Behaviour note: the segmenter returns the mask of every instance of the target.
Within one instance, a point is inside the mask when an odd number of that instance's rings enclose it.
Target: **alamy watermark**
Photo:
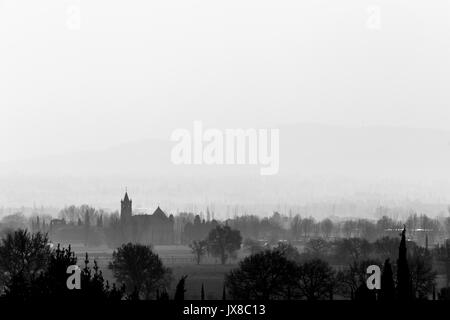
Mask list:
[[[381,288],[381,270],[379,266],[375,265],[370,265],[367,269],[366,274],[370,275],[367,280],[366,283],[368,289],[371,290],[380,290]]]
[[[67,269],[66,273],[71,275],[67,278],[66,285],[69,290],[73,290],[75,289],[80,290],[81,288],[81,270],[79,266],[75,265],[70,265]]]
[[[381,7],[378,5],[372,5],[366,8],[368,14],[366,22],[366,27],[371,30],[380,30],[381,28]]]
[[[81,29],[81,13],[80,0],[71,0],[66,6],[66,26],[69,30],[73,31],[77,31]]]
[[[194,121],[192,131],[185,129],[178,129],[174,130],[171,136],[171,140],[178,143],[172,148],[171,157],[172,164],[181,165],[246,165],[260,165],[260,175],[274,175],[278,173],[279,169],[279,129],[228,129],[222,130],[209,128],[205,130],[201,121]]]

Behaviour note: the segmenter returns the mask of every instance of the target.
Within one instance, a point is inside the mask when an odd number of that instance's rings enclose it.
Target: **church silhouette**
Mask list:
[[[157,208],[152,215],[144,214],[139,214],[133,215],[132,205],[132,201],[129,197],[126,191],[124,198],[121,202],[120,222],[124,231],[124,235],[127,241],[136,242],[144,244],[162,245],[165,244],[173,244],[174,240],[174,219],[173,215],[167,216],[159,206]]]

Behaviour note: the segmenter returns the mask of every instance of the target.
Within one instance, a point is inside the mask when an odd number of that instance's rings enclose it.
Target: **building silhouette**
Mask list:
[[[50,240],[55,243],[68,244],[83,244],[86,246],[97,246],[105,243],[111,245],[110,239],[114,238],[113,245],[118,246],[127,242],[156,245],[165,245],[174,244],[175,240],[174,236],[175,232],[174,228],[175,220],[173,215],[167,216],[159,206],[152,214],[137,214],[133,215],[132,201],[126,192],[121,202],[120,218],[117,222],[116,229],[112,228],[111,223],[108,225],[103,225],[103,216],[99,215],[96,219],[92,220],[88,212],[84,212],[84,220],[78,218],[78,222],[74,221],[67,222],[64,218],[60,219],[53,219],[46,221],[38,216],[36,219],[31,221],[31,231],[48,233]]]
[[[158,206],[156,210],[151,215],[145,214],[141,214],[133,215],[132,205],[132,201],[129,197],[127,192],[126,192],[123,200],[121,200],[121,210],[120,215],[121,223],[126,241],[136,242],[137,243],[158,245],[165,244],[173,244],[174,240],[174,219],[173,215],[167,216],[162,209]]]

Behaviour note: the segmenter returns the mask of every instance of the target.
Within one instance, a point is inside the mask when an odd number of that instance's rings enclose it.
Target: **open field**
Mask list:
[[[211,257],[205,257],[200,265],[197,265],[189,247],[185,246],[177,246],[155,246],[154,250],[158,253],[164,264],[172,270],[173,279],[169,293],[172,298],[178,281],[184,274],[188,276],[186,283],[186,290],[185,299],[200,299],[201,286],[204,285],[206,299],[222,299],[223,282],[225,274],[238,265],[235,260],[226,265],[221,265],[218,260]],[[85,249],[83,246],[73,246],[78,258],[78,265],[83,266],[84,256],[87,250],[91,266],[94,259],[95,259],[103,273],[105,279],[112,283],[114,280],[112,273],[108,268],[108,264],[111,259],[113,250],[103,247]]]

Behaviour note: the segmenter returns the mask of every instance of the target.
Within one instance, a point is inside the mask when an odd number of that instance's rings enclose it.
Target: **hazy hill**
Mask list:
[[[194,206],[200,203],[224,203],[248,205],[257,204],[269,208],[274,205],[297,204],[325,201],[370,201],[372,205],[406,200],[439,203],[450,201],[450,133],[445,131],[386,127],[372,127],[350,128],[320,125],[292,125],[280,127],[280,170],[278,175],[263,177],[259,176],[259,166],[174,166],[170,160],[170,153],[173,143],[168,140],[142,140],[101,150],[84,152],[0,164],[0,205],[43,203],[49,205],[60,205],[85,202],[115,208],[122,191],[128,186],[138,206],[147,207],[161,203],[172,208],[186,208],[187,203]]]
[[[417,178],[450,178],[450,132],[421,129],[378,127],[347,128],[334,126],[316,125],[292,125],[280,127],[280,174],[295,172],[305,176],[316,175],[335,175],[363,177],[372,177],[387,176]],[[46,176],[65,175],[83,176],[98,175],[135,175],[140,177],[150,175],[176,175],[182,173],[206,173],[223,174],[247,172],[251,174],[259,171],[249,166],[242,166],[246,169],[218,166],[174,166],[170,160],[170,152],[174,142],[148,139],[121,145],[102,150],[69,154],[0,164],[0,174],[37,174]]]

